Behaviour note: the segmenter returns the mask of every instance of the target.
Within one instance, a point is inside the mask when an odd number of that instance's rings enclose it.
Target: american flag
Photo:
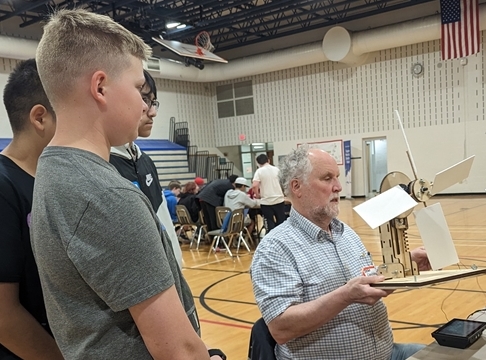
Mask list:
[[[465,57],[480,52],[480,46],[479,11],[478,0],[440,0],[441,14],[441,40],[442,60]]]

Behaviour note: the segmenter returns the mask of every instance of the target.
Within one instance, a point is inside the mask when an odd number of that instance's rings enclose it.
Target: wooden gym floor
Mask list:
[[[261,316],[253,296],[249,272],[252,256],[242,249],[238,257],[231,258],[224,253],[213,253],[208,257],[208,246],[202,246],[198,251],[189,249],[188,245],[183,245],[183,272],[191,287],[196,301],[202,328],[202,338],[209,346],[221,348],[227,355],[230,360],[247,360],[250,331],[252,324]],[[396,342],[415,342],[427,344],[433,340],[429,334],[442,324],[453,318],[465,318],[471,313],[486,306],[486,275],[414,290],[397,290],[385,299]],[[447,220],[461,263],[460,267],[474,265],[486,267],[486,195],[469,195],[467,196],[436,196],[428,204],[440,202]],[[381,263],[381,257],[378,230],[371,230],[352,209],[365,199],[347,200],[341,199],[340,219],[349,225],[358,233],[373,257],[375,264]],[[422,244],[412,215],[408,217],[409,224],[408,237],[411,250]]]

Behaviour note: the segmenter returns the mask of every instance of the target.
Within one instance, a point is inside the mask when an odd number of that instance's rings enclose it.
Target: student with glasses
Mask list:
[[[110,161],[117,169],[121,175],[129,180],[143,192],[149,199],[155,212],[157,212],[162,202],[162,191],[159,180],[156,167],[151,159],[146,153],[142,152],[137,144],[133,142],[121,146],[111,147]],[[148,110],[144,111],[138,127],[138,136],[143,138],[150,136],[157,111],[159,107],[159,103],[156,99],[157,93],[155,82],[151,75],[144,69],[145,84],[141,91],[142,95],[142,100],[148,105]]]
[[[145,153],[133,142],[125,145],[111,148],[110,161],[120,173],[124,177],[130,181],[142,191],[147,197],[151,203],[154,210],[157,214],[164,225],[172,244],[179,266],[182,264],[182,255],[177,236],[173,226],[170,213],[166,206],[161,206],[162,203],[166,201],[162,191],[156,167],[151,158]],[[144,70],[145,84],[141,92],[143,101],[147,104],[148,110],[144,112],[140,121],[138,132],[138,137],[147,137],[151,134],[153,123],[159,107],[159,101],[156,100],[157,92],[155,81],[148,71]]]
[[[142,99],[147,105],[149,109],[154,108],[156,112],[159,108],[159,101],[155,100],[149,98],[148,95],[146,95],[142,97]],[[145,70],[146,75],[146,79],[152,76],[146,71]],[[152,96],[156,96],[153,94],[152,92]],[[153,78],[152,81],[153,83]]]

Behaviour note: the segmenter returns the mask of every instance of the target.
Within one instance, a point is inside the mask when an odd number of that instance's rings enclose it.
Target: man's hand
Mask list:
[[[420,272],[421,271],[431,270],[431,266],[424,246],[415,249],[410,252],[411,254],[411,259],[416,262]]]
[[[371,287],[370,284],[382,282],[385,278],[382,276],[360,276],[350,280],[342,286],[311,301],[305,302],[290,306],[281,314],[268,323],[268,327],[271,334],[278,344],[284,344],[289,341],[308,334],[334,319],[340,313],[347,307],[354,303],[360,303],[369,305],[373,305],[382,298],[387,296],[391,291],[384,290]]]
[[[354,278],[347,282],[345,286],[346,290],[347,297],[346,301],[350,304],[355,303],[361,303],[370,305],[374,305],[377,301],[384,297],[388,296],[392,291],[374,288],[370,286],[370,284],[382,282],[386,277],[379,275],[381,276],[362,276]]]

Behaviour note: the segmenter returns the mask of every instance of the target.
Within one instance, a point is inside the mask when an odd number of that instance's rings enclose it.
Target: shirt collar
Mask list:
[[[289,222],[294,226],[301,229],[313,239],[319,242],[328,241],[333,241],[333,238],[337,238],[337,236],[331,237],[329,233],[325,231],[305,217],[293,208],[291,208],[289,218]],[[336,218],[331,220],[330,226],[332,234],[341,235],[343,231],[344,227],[342,222]]]

